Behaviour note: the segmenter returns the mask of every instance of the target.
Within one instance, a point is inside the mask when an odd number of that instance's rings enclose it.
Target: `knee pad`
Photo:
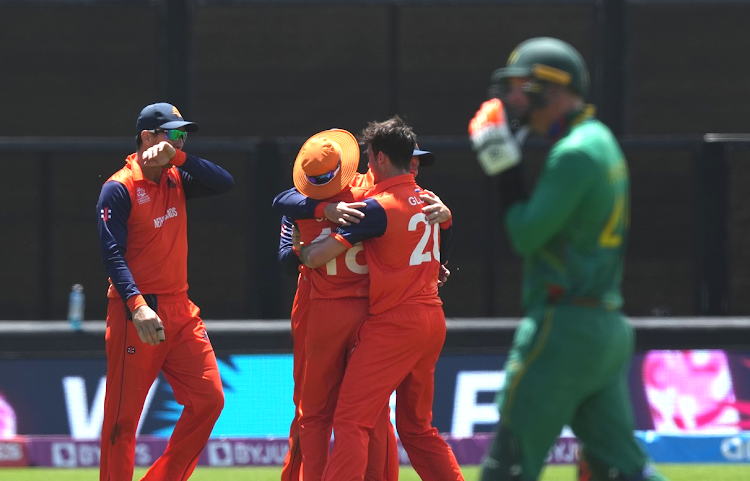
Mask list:
[[[504,426],[500,426],[493,442],[483,462],[481,478],[481,481],[522,481],[522,476],[521,455],[518,443],[512,434]]]
[[[591,454],[579,447],[577,469],[577,481],[646,481],[660,479],[660,477],[655,477],[656,473],[651,466],[645,466],[641,471],[629,477],[624,474],[617,468],[608,465]]]

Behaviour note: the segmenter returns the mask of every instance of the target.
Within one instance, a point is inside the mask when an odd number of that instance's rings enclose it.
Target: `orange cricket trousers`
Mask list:
[[[137,427],[148,391],[161,370],[172,388],[176,401],[184,407],[164,454],[157,459],[142,479],[150,481],[184,481],[191,475],[224,405],[222,386],[215,355],[199,315],[200,309],[189,300],[186,293],[174,296],[148,296],[156,298],[157,312],[163,323],[166,341],[154,346],[142,342],[132,321],[126,319],[127,311],[121,298],[109,299],[106,334],[107,367],[106,390],[101,442],[100,481],[132,481]]]
[[[347,362],[358,327],[367,316],[369,307],[368,298],[311,299],[309,307],[307,331],[305,342],[305,368],[300,405],[300,440],[303,456],[303,481],[320,481],[328,458],[333,421],[341,384],[344,377]],[[368,481],[397,480],[399,467],[397,445],[387,401],[373,419],[373,425],[366,434],[369,440],[365,454],[363,473]],[[338,443],[338,430],[334,435]]]
[[[431,424],[434,389],[434,369],[445,339],[446,331],[444,314],[441,306],[411,305],[391,309],[383,313],[367,317],[361,325],[354,350],[350,357],[340,391],[334,419],[335,442],[323,479],[327,481],[360,481],[364,478],[368,449],[368,431],[372,429],[389,399],[390,393],[396,390],[396,425],[401,441],[409,456],[412,466],[424,481],[464,481],[452,450]]]
[[[290,426],[289,443],[289,449],[284,460],[281,476],[281,481],[299,481],[302,461],[299,439],[299,419],[300,413],[299,404],[303,378],[305,357],[305,337],[307,329],[307,319],[311,286],[310,282],[303,271],[298,278],[298,286],[293,303],[291,315],[291,328],[293,344],[293,379],[294,383],[293,398],[295,409],[295,414]]]

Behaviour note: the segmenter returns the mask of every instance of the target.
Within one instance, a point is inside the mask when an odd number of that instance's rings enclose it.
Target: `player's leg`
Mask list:
[[[307,332],[305,342],[305,369],[300,402],[300,441],[303,457],[303,480],[308,481],[315,481],[320,479],[328,459],[333,421],[340,386],[344,376],[347,353],[352,333],[367,315],[369,303],[367,298],[343,298],[339,299],[314,299],[310,301]]]
[[[398,448],[393,425],[390,418],[390,409],[387,405],[383,410],[370,434],[370,438],[368,448],[368,457],[367,468],[365,474],[365,481],[398,481],[399,467]]]
[[[434,393],[434,369],[445,339],[445,323],[442,307],[432,307],[407,311],[403,315],[404,323],[418,322],[416,318],[424,318],[428,327],[425,332],[423,340],[424,346],[423,354],[398,387],[396,393],[396,423],[402,445],[408,454],[412,465],[423,480],[459,481],[464,479],[451,449],[432,424],[432,409]]]
[[[392,309],[385,313],[369,317],[363,322],[359,332],[357,345],[349,359],[340,391],[334,419],[335,443],[322,479],[329,481],[361,480],[366,470],[369,440],[369,434],[388,403],[390,395],[422,355],[424,347],[424,335],[426,326],[407,322],[392,313],[398,309]]]
[[[577,353],[571,351],[565,338],[565,323],[556,318],[556,312],[553,308],[532,313],[522,321],[515,335],[513,345],[505,366],[506,376],[505,383],[498,396],[498,402],[501,415],[495,438],[484,461],[481,477],[482,481],[518,481],[537,480],[549,451],[565,425],[571,418],[577,403],[580,386],[575,378],[580,378],[581,371],[575,369],[573,359]]]
[[[147,394],[157,376],[167,352],[166,346],[152,346],[142,342],[132,321],[126,319],[126,308],[123,302],[119,299],[110,299],[108,307],[106,336],[107,370],[104,414],[101,437],[100,477],[102,481],[132,480],[134,461],[136,431]]]
[[[616,386],[611,386],[593,396],[581,405],[571,425],[581,444],[578,466],[578,480],[583,481],[662,481],[667,480],[649,464],[648,459],[633,435],[632,420],[632,413],[629,403],[627,387],[618,382]]]
[[[295,413],[290,426],[289,443],[289,448],[284,460],[281,475],[281,481],[299,481],[302,459],[299,441],[299,402],[304,372],[304,365],[305,361],[304,354],[305,336],[307,328],[307,315],[309,306],[310,282],[302,273],[298,279],[298,285],[293,304],[291,315],[291,322],[293,345],[293,379],[294,383],[293,400],[295,408]]]
[[[604,351],[600,360],[601,365],[613,364],[614,368],[608,379],[601,388],[585,399],[578,407],[570,426],[582,444],[581,459],[579,466],[579,479],[588,479],[592,481],[638,481],[645,480],[654,481],[666,479],[649,466],[646,455],[634,436],[634,420],[627,380],[627,375],[633,343],[632,327],[618,313],[607,314],[603,320],[588,320],[593,328],[597,323],[606,325],[612,331],[609,337],[613,345]]]
[[[159,313],[164,325],[169,351],[162,370],[174,393],[176,402],[184,406],[183,411],[176,424],[164,454],[155,461],[142,480],[153,481],[167,481],[187,479],[195,468],[199,457],[224,406],[224,398],[220,375],[214,352],[205,330],[205,326],[199,316],[199,309],[191,301],[166,305],[163,310],[161,304]]]

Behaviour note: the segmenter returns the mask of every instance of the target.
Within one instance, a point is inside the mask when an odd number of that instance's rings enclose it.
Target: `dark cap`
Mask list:
[[[147,106],[142,110],[137,120],[136,129],[138,133],[144,130],[167,129],[174,129],[184,127],[185,131],[190,132],[194,132],[198,130],[198,126],[196,123],[185,121],[176,107],[168,103],[156,103]]]
[[[420,166],[430,166],[434,164],[436,159],[434,154],[432,152],[419,149],[418,145],[416,145],[414,150],[411,156],[415,156],[419,157],[420,162]]]

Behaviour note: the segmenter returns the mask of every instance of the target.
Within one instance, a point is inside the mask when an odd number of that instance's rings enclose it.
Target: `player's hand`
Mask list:
[[[133,322],[143,343],[147,343],[151,345],[157,345],[161,342],[165,341],[165,336],[163,324],[156,312],[146,305],[137,308],[133,313]]]
[[[361,218],[364,218],[365,214],[357,209],[366,207],[365,202],[354,202],[352,203],[341,202],[337,203],[330,203],[324,208],[324,212],[327,219],[343,226],[347,226],[352,223],[356,224],[359,223]]]
[[[447,282],[448,278],[451,274],[450,270],[446,267],[446,265],[441,264],[440,267],[438,281],[438,287],[442,286]]]
[[[173,159],[176,154],[176,149],[169,142],[163,141],[147,149],[143,152],[142,156],[144,160],[144,165],[152,167],[155,166],[165,166]]]
[[[296,224],[294,224],[292,230],[292,234],[291,236],[293,245],[293,249],[298,253],[299,253],[303,245],[301,241],[301,236]]]
[[[420,194],[420,198],[427,204],[422,210],[429,225],[446,222],[451,219],[452,215],[450,210],[448,208],[437,195],[430,191],[425,190]]]
[[[477,154],[479,163],[486,175],[491,176],[497,175],[520,162],[521,156],[519,143],[508,126],[502,103],[499,99],[492,99],[484,102],[469,124],[469,131],[472,147]]]

